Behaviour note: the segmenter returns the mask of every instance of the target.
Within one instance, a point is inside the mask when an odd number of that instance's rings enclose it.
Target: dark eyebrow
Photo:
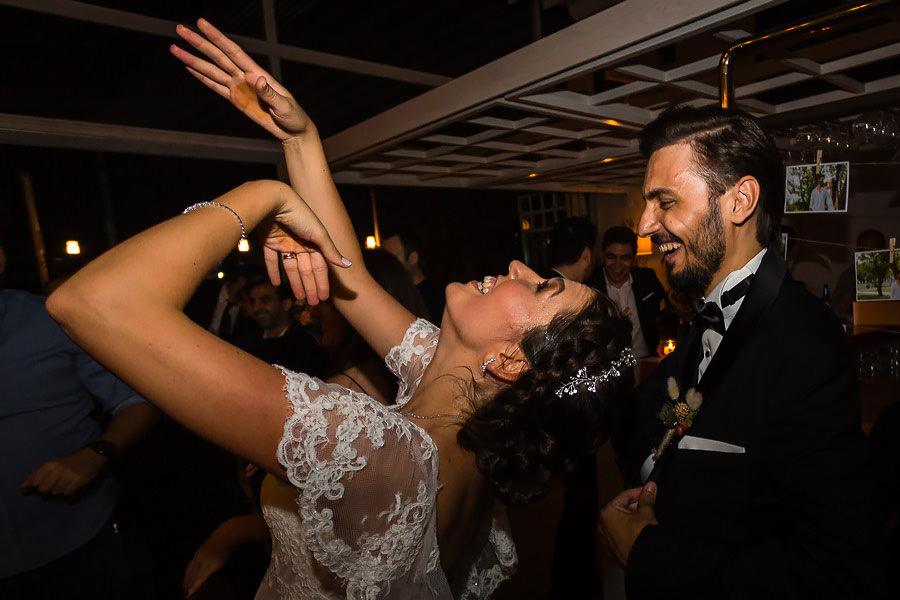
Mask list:
[[[649,191],[643,195],[645,201],[653,199],[658,199],[660,195],[666,194],[675,195],[675,190],[671,188],[663,187],[655,188]]]
[[[561,293],[565,290],[565,279],[560,277],[561,278],[554,278],[554,281],[558,282],[558,286],[555,292],[551,296],[551,298],[556,296]]]

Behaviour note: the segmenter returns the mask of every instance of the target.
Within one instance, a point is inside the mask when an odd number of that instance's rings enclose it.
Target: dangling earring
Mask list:
[[[496,361],[496,358],[491,358],[483,363],[482,368],[482,376],[486,375],[487,367],[492,363]]]

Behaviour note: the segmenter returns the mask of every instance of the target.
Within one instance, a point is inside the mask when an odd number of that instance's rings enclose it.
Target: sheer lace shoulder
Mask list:
[[[511,573],[516,562],[514,545],[505,524],[505,509],[488,522],[473,525],[482,530],[452,588],[441,566],[437,540],[438,450],[426,432],[405,418],[398,410],[415,391],[439,341],[439,329],[423,319],[412,324],[400,344],[389,352],[385,363],[401,379],[397,405],[388,408],[363,394],[283,369],[290,410],[276,454],[296,492],[296,511],[291,515],[290,506],[264,506],[263,511],[273,533],[273,559],[256,599],[323,600],[344,597],[354,600],[401,599],[417,600],[486,599]]]
[[[372,600],[380,598],[449,598],[449,590],[439,567],[434,514],[437,489],[437,451],[432,440],[403,416],[364,395],[302,375],[285,371],[286,387],[292,411],[287,420],[277,456],[297,490],[303,542],[317,562],[339,578],[347,598]]]
[[[385,358],[385,362],[388,368],[399,380],[399,388],[396,403],[402,407],[409,400],[419,383],[425,370],[430,363],[435,349],[438,343],[440,331],[437,327],[428,321],[420,318],[413,322],[406,332],[403,339],[399,345],[392,348]]]

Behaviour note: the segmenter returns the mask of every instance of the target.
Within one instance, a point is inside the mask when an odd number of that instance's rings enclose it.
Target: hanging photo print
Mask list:
[[[785,203],[784,212],[846,212],[849,193],[849,162],[837,162],[835,163],[822,163],[817,171],[817,164],[788,166],[786,170]]]
[[[888,300],[900,300],[900,250],[895,250],[892,258],[889,250],[855,252],[856,298],[859,301]]]

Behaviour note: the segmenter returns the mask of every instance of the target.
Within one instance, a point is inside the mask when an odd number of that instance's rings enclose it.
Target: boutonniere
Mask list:
[[[670,401],[665,403],[658,414],[658,417],[667,429],[660,443],[654,452],[653,457],[654,461],[658,461],[664,451],[676,436],[681,437],[687,429],[691,427],[702,404],[702,394],[692,387],[682,396],[679,386],[675,379],[671,377],[667,381],[667,390]]]

